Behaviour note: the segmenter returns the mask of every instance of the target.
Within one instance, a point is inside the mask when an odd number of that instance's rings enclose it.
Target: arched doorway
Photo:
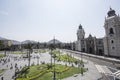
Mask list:
[[[85,48],[82,48],[82,52],[85,52]]]
[[[98,52],[98,54],[102,56],[103,54],[103,53],[102,49],[99,49]]]
[[[89,53],[93,53],[93,51],[91,47],[89,49]]]

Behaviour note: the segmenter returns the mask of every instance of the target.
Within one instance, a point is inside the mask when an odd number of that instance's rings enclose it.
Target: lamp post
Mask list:
[[[56,76],[55,69],[55,59],[56,55],[51,53],[54,52],[52,51],[56,49],[55,44],[55,38],[54,36],[53,43],[49,45],[50,52],[51,58],[51,67],[52,65],[52,56],[54,59],[54,69],[53,80],[56,80]]]
[[[53,52],[52,48],[50,51],[51,59],[51,67],[52,65],[52,50]]]
[[[32,44],[29,43],[28,46],[28,51],[29,49],[28,54],[28,62],[29,60],[28,65],[29,69],[30,67],[30,55],[32,52]]]
[[[14,80],[16,80],[16,70],[15,68],[15,73]]]
[[[56,76],[55,67],[55,61],[56,55],[55,54],[53,55],[54,61],[54,73],[53,80],[56,80]]]
[[[39,65],[39,56],[37,56],[37,65]]]
[[[81,74],[83,77],[83,68],[82,70],[83,66],[83,64],[82,61],[83,63],[82,56],[82,51],[81,54]]]

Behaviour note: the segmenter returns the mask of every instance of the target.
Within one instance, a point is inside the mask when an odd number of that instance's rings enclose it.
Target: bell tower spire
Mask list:
[[[110,9],[107,14],[108,14],[108,17],[115,16],[116,15],[115,10],[113,10],[110,6]]]
[[[78,40],[84,39],[85,34],[84,29],[83,29],[81,24],[80,23],[77,33]]]

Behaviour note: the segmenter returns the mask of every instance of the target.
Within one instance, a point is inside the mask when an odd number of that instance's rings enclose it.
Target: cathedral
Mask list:
[[[101,38],[99,38],[93,37],[90,33],[89,35],[86,39],[85,36],[85,32],[82,26],[83,25],[79,25],[79,27],[77,31],[77,35],[76,48],[74,48],[78,51],[84,52],[88,53],[93,54],[104,56],[116,57],[120,57],[120,19],[119,15],[116,15],[115,10],[114,11],[111,7],[107,14],[107,18],[106,16],[104,25],[105,31],[105,37]]]

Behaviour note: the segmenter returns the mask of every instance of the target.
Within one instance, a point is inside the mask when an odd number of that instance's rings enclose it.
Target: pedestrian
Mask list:
[[[17,67],[17,63],[15,63],[15,69]]]
[[[1,77],[1,80],[4,80],[4,77]]]

